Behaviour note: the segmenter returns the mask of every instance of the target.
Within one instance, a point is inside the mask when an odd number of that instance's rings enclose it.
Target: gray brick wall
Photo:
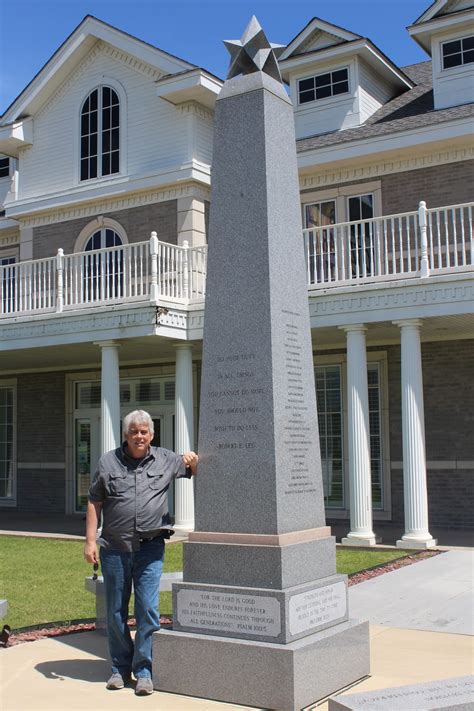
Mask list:
[[[425,200],[428,208],[458,204],[472,201],[474,193],[474,161],[467,161],[447,164],[385,175],[375,180],[380,180],[382,193],[382,214],[387,215],[416,210],[420,201]],[[374,183],[374,178],[338,183],[335,188],[351,186],[360,186],[362,194],[364,183]],[[314,189],[306,189],[301,194],[314,192]],[[332,186],[328,186],[324,189],[330,190]]]
[[[474,190],[474,161],[465,161],[392,174],[381,177],[382,187],[382,210],[385,215],[411,211],[417,209],[419,201],[424,200],[429,208],[463,203],[473,200]]]
[[[177,200],[171,200],[154,204],[107,213],[102,215],[118,222],[126,232],[129,242],[139,242],[149,239],[151,231],[157,231],[159,240],[177,245]],[[33,229],[33,258],[38,259],[52,256],[57,253],[58,248],[62,248],[66,254],[73,252],[77,238],[84,227],[93,221],[94,217],[87,217],[38,227]]]
[[[17,462],[65,462],[65,374],[60,372],[19,375],[17,383]],[[65,512],[65,471],[57,469],[48,470],[40,469],[35,470],[17,469],[17,492],[18,510],[34,512]]]
[[[474,461],[474,379],[474,342],[467,340],[422,344],[423,375],[426,443],[426,457],[428,462]],[[472,512],[474,508],[474,473],[471,469],[428,469],[427,480],[430,524],[460,528],[472,527]],[[389,365],[390,441],[391,461],[402,461],[401,402],[401,370],[400,349],[397,345],[386,348]],[[391,475],[392,521],[403,522],[403,473],[401,469],[393,469]]]

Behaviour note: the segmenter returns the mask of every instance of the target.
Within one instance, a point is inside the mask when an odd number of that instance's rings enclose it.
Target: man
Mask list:
[[[86,521],[86,540],[84,554],[86,561],[93,564],[98,562],[96,536],[101,511],[103,515],[102,533],[99,539],[101,564],[105,587],[108,641],[112,664],[112,675],[106,684],[108,689],[121,689],[131,680],[131,671],[137,679],[135,691],[136,695],[147,695],[153,692],[151,672],[152,634],[159,628],[158,595],[164,555],[165,541],[173,533],[168,508],[168,489],[174,478],[194,475],[197,471],[198,456],[193,452],[178,456],[169,450],[150,446],[154,433],[153,421],[147,411],[137,410],[128,414],[123,421],[124,444],[102,456],[89,491]],[[133,644],[127,622],[132,583],[135,595],[136,636]]]

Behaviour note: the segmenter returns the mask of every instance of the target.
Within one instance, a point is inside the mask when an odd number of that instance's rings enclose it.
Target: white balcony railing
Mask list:
[[[473,203],[427,210],[423,201],[417,211],[357,221],[322,226],[303,230],[308,284],[310,288],[332,287],[341,285],[390,280],[445,273],[473,268],[474,261],[473,238]]]
[[[9,264],[0,267],[0,317],[13,317],[25,314],[69,311],[102,305],[139,301],[155,303],[160,299],[185,305],[204,300],[206,288],[207,247],[176,246],[158,241],[155,232],[149,241],[67,255],[60,249],[55,257]],[[340,286],[474,270],[473,227],[474,203],[431,209],[421,202],[418,211],[303,230],[308,286],[310,290]]]
[[[189,248],[186,243],[181,247],[158,241],[155,232],[149,241],[86,252],[64,255],[61,248],[56,256],[46,259],[19,262],[0,267],[0,316],[17,316],[23,313],[60,312],[81,308],[122,302],[155,301],[160,298],[184,304],[204,298],[206,279],[206,247]]]

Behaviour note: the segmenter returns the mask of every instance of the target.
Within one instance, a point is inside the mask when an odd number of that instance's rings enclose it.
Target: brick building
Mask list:
[[[0,509],[80,515],[96,458],[120,440],[120,418],[134,406],[149,410],[155,421],[157,443],[181,450],[196,444],[211,172],[213,106],[223,82],[209,73],[88,16],[0,118],[0,199],[5,210],[0,220]],[[347,544],[373,545],[379,522],[404,523],[403,546],[428,547],[434,544],[430,526],[469,528],[472,524],[474,459],[474,302],[473,298],[474,92],[474,3],[470,0],[436,0],[407,30],[427,53],[427,61],[399,68],[368,39],[314,17],[278,56],[294,106],[301,194],[302,244],[305,248],[327,518],[347,525]],[[177,483],[172,502],[177,527],[193,528],[193,485],[187,481]]]

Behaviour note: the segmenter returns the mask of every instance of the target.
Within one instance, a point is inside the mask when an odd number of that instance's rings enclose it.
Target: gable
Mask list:
[[[342,44],[345,40],[341,40],[341,38],[328,32],[324,32],[319,28],[312,32],[306,41],[305,41],[294,51],[292,56],[294,56],[305,53],[324,49]]]
[[[180,59],[119,30],[89,15],[84,19],[59,48],[6,111],[1,118],[2,123],[8,124],[22,117],[31,116],[69,77],[98,41],[106,43],[121,53],[130,57],[131,63],[138,62],[144,66],[148,65],[158,71],[160,75],[174,73],[195,68],[195,65]]]
[[[353,33],[345,29],[324,21],[319,18],[314,17],[292,41],[284,48],[279,57],[280,62],[291,57],[300,55],[306,53],[329,48],[349,42],[354,40],[361,39],[361,36]]]
[[[466,10],[474,8],[474,0],[438,0],[433,2],[421,16],[415,20],[414,24],[419,24],[444,16],[449,15]]]

